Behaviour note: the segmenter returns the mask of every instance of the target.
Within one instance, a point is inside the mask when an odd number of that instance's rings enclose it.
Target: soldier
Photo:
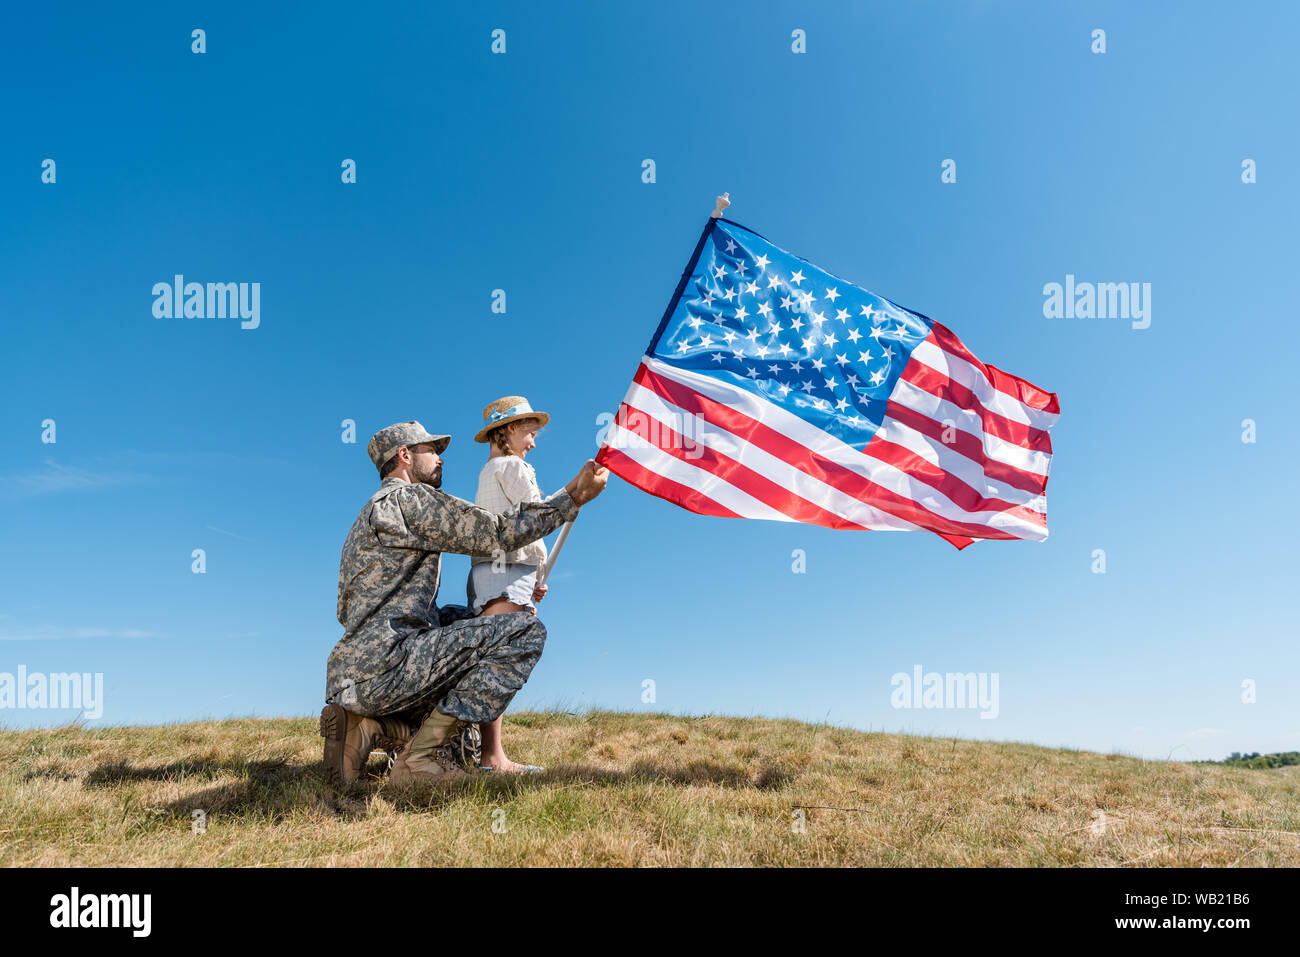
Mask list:
[[[473,618],[466,607],[436,605],[442,553],[485,554],[511,551],[536,540],[576,517],[579,508],[604,491],[609,471],[588,460],[573,481],[548,498],[498,515],[441,491],[442,458],[451,436],[431,434],[416,420],[388,426],[371,437],[367,450],[383,481],[352,525],[342,552],[337,614],[346,631],[327,660],[327,705],[321,716],[325,771],[334,783],[356,780],[376,743],[394,746],[410,732],[406,720],[414,716],[419,727],[401,749],[391,767],[391,781],[399,783],[464,774],[446,748],[467,726],[492,722],[503,713],[542,653],[547,630],[534,615],[524,612]]]

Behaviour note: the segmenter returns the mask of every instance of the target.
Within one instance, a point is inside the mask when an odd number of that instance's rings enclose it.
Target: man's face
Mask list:
[[[440,488],[442,479],[442,460],[435,450],[433,445],[427,443],[408,448],[412,458],[411,473],[414,482],[430,485],[435,488]]]

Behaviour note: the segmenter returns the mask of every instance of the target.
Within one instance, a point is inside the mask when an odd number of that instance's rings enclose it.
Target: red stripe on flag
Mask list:
[[[701,394],[682,384],[655,373],[642,364],[633,380],[688,412],[700,414],[705,420],[760,448],[787,463],[798,463],[802,471],[870,506],[927,529],[960,537],[1015,539],[1019,536],[983,524],[948,519],[929,510],[912,500],[879,485],[861,474],[822,456],[747,415]]]
[[[980,418],[984,432],[1028,450],[1051,453],[1050,433],[1010,419],[985,407],[970,389],[913,357],[904,368],[901,378],[930,394],[954,404],[963,409],[975,412]]]
[[[862,525],[842,517],[798,495],[723,453],[690,439],[658,420],[651,421],[649,414],[623,403],[618,411],[617,423],[667,454],[720,478],[754,498],[799,522],[840,529],[866,530]],[[629,410],[642,420],[633,425]]]
[[[645,491],[699,514],[738,518],[742,517],[699,491],[667,478],[644,467],[624,453],[609,446],[603,446],[595,457],[596,464],[608,467],[612,472]]]
[[[891,400],[887,403],[886,412],[887,416],[941,443],[975,462],[990,480],[1003,482],[1016,488],[1037,495],[1044,494],[1047,481],[1046,476],[1024,470],[988,457],[985,452],[981,441],[969,433],[953,428],[952,442],[945,441],[943,423]]]
[[[932,334],[937,344],[945,351],[964,360],[983,372],[993,387],[1026,406],[1048,413],[1059,414],[1059,404],[1056,394],[1048,392],[1023,379],[986,364],[977,359],[951,331],[935,321],[932,325]]]
[[[907,448],[889,441],[878,432],[863,449],[864,453],[894,467],[941,493],[966,511],[998,511],[1046,528],[1046,516],[1025,506],[994,498],[985,498],[965,482]]]

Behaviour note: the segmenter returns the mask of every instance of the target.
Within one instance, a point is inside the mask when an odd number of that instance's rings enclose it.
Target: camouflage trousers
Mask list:
[[[415,725],[433,708],[471,723],[489,723],[501,715],[526,681],[542,653],[547,630],[533,614],[520,612],[459,620],[447,626],[412,633],[402,641],[400,663],[389,672],[351,685],[348,697],[356,700],[334,702],[364,716],[401,715]]]

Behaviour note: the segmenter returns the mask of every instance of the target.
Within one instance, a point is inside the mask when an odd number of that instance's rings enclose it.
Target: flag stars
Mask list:
[[[665,338],[664,357],[685,366],[710,366],[702,373],[726,378],[844,436],[860,436],[874,421],[863,413],[867,403],[878,400],[894,379],[914,344],[929,331],[912,315],[855,286],[823,285],[822,280],[833,278],[818,270],[792,269],[796,263],[781,255],[757,255],[719,228],[711,262],[702,260],[694,277],[694,296],[681,312],[674,338]],[[844,439],[861,447],[856,438]]]

